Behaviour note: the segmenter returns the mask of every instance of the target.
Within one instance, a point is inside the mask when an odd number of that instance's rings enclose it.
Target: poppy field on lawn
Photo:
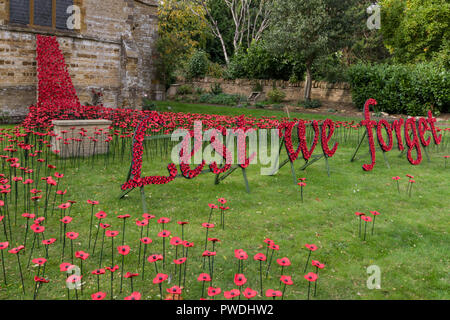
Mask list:
[[[360,165],[371,157],[361,153],[356,163],[348,162],[363,130],[344,118],[332,141],[340,143],[340,152],[330,159],[331,174],[329,178],[322,162],[296,172],[300,183],[293,185],[290,170],[284,167],[273,177],[259,175],[259,165],[248,167],[249,183],[257,187],[248,195],[238,174],[214,186],[213,173],[202,175],[191,181],[177,180],[168,185],[148,186],[145,190],[148,212],[142,212],[140,194],[135,190],[119,201],[120,191],[130,163],[132,130],[140,116],[129,112],[123,117],[119,116],[110,131],[110,151],[107,155],[62,159],[48,147],[52,134],[27,122],[22,127],[1,127],[0,236],[0,299],[117,299],[271,299],[448,299],[448,203],[442,196],[449,193],[448,179],[450,175],[443,159],[448,152],[448,137],[443,129],[443,144],[430,149],[431,160],[415,167],[394,154],[389,156],[391,170],[381,163],[370,172],[361,172]],[[143,154],[145,174],[163,174],[168,161],[169,145],[148,145],[149,152]],[[172,124],[190,122],[192,117],[203,118],[206,123],[233,123],[233,116],[195,114],[200,108],[191,107],[192,114],[164,112],[166,119],[178,119],[165,123],[172,130]],[[381,270],[380,288],[370,289],[368,268],[375,265]],[[261,126],[279,120],[254,116],[246,119]]]

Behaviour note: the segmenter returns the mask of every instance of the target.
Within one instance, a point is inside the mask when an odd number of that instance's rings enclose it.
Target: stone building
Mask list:
[[[36,34],[57,36],[60,47],[64,55],[69,72],[81,103],[93,103],[92,89],[103,93],[101,102],[108,107],[129,106],[139,109],[143,96],[155,99],[160,93],[160,86],[156,76],[155,63],[156,57],[155,40],[157,36],[157,0],[0,0],[0,117],[25,115],[29,105],[36,103],[37,74],[36,67]]]

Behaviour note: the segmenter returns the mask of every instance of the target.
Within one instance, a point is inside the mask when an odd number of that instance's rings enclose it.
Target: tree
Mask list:
[[[353,30],[351,26],[353,22],[348,15],[350,7],[355,4],[356,0],[285,0],[274,2],[273,11],[272,24],[267,36],[267,42],[271,50],[275,52],[286,52],[292,54],[297,54],[304,57],[306,68],[305,100],[310,100],[312,84],[312,65],[317,58],[337,51],[345,47],[350,45],[351,35]]]
[[[230,64],[230,56],[225,39],[224,33],[231,28],[235,29],[232,41],[233,47],[233,53],[238,51],[245,41],[248,48],[252,42],[256,42],[260,40],[265,30],[269,27],[271,19],[271,12],[273,0],[192,0],[197,6],[201,6],[206,14],[202,15],[195,10],[191,11],[208,25],[212,33],[220,42],[226,64]],[[217,1],[224,2],[231,16],[231,23],[224,28],[219,23],[219,18],[213,15],[212,9]]]
[[[198,17],[205,14],[202,7],[193,5],[191,1],[187,0],[165,0],[159,2],[158,15],[159,15],[158,26],[159,37],[157,43],[157,47],[159,55],[159,59],[157,59],[157,68],[166,85],[169,85],[172,80],[175,70],[180,68],[181,64],[189,58],[199,48],[205,47],[206,41],[209,35],[209,30],[203,19],[199,19],[191,14],[192,10],[197,12]]]
[[[384,37],[384,42],[386,46],[393,55],[395,60],[402,63],[411,63],[425,61],[429,61],[438,56],[448,57],[450,37],[450,3],[446,0],[381,0],[381,30]]]

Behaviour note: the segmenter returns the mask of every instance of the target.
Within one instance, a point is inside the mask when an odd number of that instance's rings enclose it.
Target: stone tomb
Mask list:
[[[109,143],[105,141],[108,137],[110,127],[112,122],[108,120],[99,119],[99,120],[52,120],[54,135],[51,142],[52,146],[52,151],[58,153],[60,157],[64,158],[73,157],[88,157],[97,154],[104,154],[108,152],[109,148]]]

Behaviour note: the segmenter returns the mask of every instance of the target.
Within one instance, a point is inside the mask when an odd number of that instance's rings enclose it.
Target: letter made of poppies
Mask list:
[[[143,160],[142,160],[144,148],[145,133],[148,128],[150,124],[157,125],[158,119],[157,113],[152,115],[146,118],[139,124],[137,129],[133,140],[132,155],[131,176],[130,180],[123,184],[121,188],[122,190],[133,189],[138,187],[142,187],[146,185],[153,184],[165,184],[170,182],[174,180],[178,172],[175,163],[170,163],[167,168],[169,172],[169,176],[153,176],[141,177],[142,167]]]
[[[372,129],[377,125],[376,121],[371,120],[370,117],[370,113],[369,106],[372,105],[376,105],[377,101],[374,99],[370,99],[366,101],[364,108],[364,114],[365,118],[361,123],[362,126],[366,126],[368,139],[369,143],[369,150],[371,157],[371,163],[369,164],[364,164],[362,168],[366,171],[371,171],[373,168],[376,162],[376,153],[375,148],[373,131]]]

